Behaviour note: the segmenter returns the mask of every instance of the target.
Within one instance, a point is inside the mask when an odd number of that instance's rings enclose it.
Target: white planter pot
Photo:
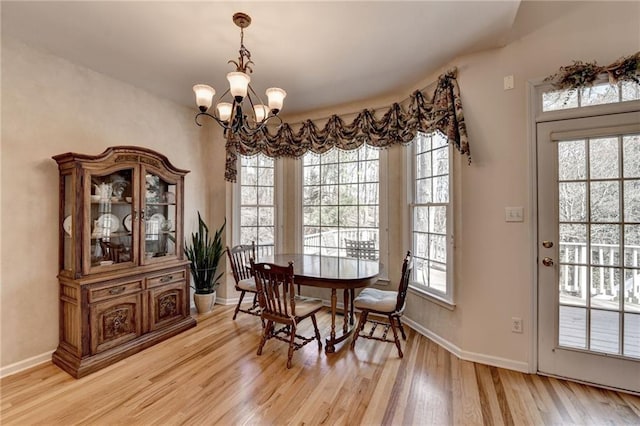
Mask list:
[[[198,313],[201,314],[207,313],[211,311],[215,303],[216,297],[216,292],[208,294],[194,294],[194,301]]]

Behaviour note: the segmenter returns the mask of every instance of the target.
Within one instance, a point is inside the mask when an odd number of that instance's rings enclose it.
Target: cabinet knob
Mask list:
[[[124,292],[126,289],[126,287],[122,286],[124,287],[117,288],[113,288],[109,290],[109,294],[114,295],[120,294]]]
[[[165,283],[170,281],[174,278],[173,277],[171,274],[170,276],[166,276],[160,279],[160,283],[161,282]]]

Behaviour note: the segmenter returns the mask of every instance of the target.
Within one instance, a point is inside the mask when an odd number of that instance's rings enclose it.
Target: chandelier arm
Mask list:
[[[270,115],[261,122],[257,127],[253,129],[251,128],[247,125],[243,127],[240,129],[244,135],[248,136],[252,136],[261,131],[266,127],[268,122],[272,120],[271,119],[275,118],[279,120],[279,124],[283,124],[283,120],[278,116],[276,115]]]
[[[248,90],[246,98],[248,101],[252,109],[255,105],[252,96],[252,94],[257,97],[260,101],[260,103],[262,103],[261,99],[259,97],[252,87],[251,84],[248,84]]]
[[[197,119],[201,116],[205,116],[209,117],[213,119],[224,129],[225,133],[229,130],[231,129],[227,122],[221,120],[215,116],[207,112],[199,112],[195,117],[195,121],[197,125],[201,127],[203,125]]]

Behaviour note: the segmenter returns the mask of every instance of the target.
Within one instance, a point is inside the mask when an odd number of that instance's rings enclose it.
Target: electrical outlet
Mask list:
[[[514,333],[522,333],[523,331],[522,319],[518,317],[512,317],[512,326],[511,331]]]

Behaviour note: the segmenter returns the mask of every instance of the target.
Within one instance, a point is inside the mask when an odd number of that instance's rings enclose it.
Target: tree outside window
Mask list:
[[[342,151],[335,149],[322,155],[308,153],[303,158],[303,245],[305,253],[373,259],[379,259],[379,151],[364,144],[361,148],[351,151]]]

